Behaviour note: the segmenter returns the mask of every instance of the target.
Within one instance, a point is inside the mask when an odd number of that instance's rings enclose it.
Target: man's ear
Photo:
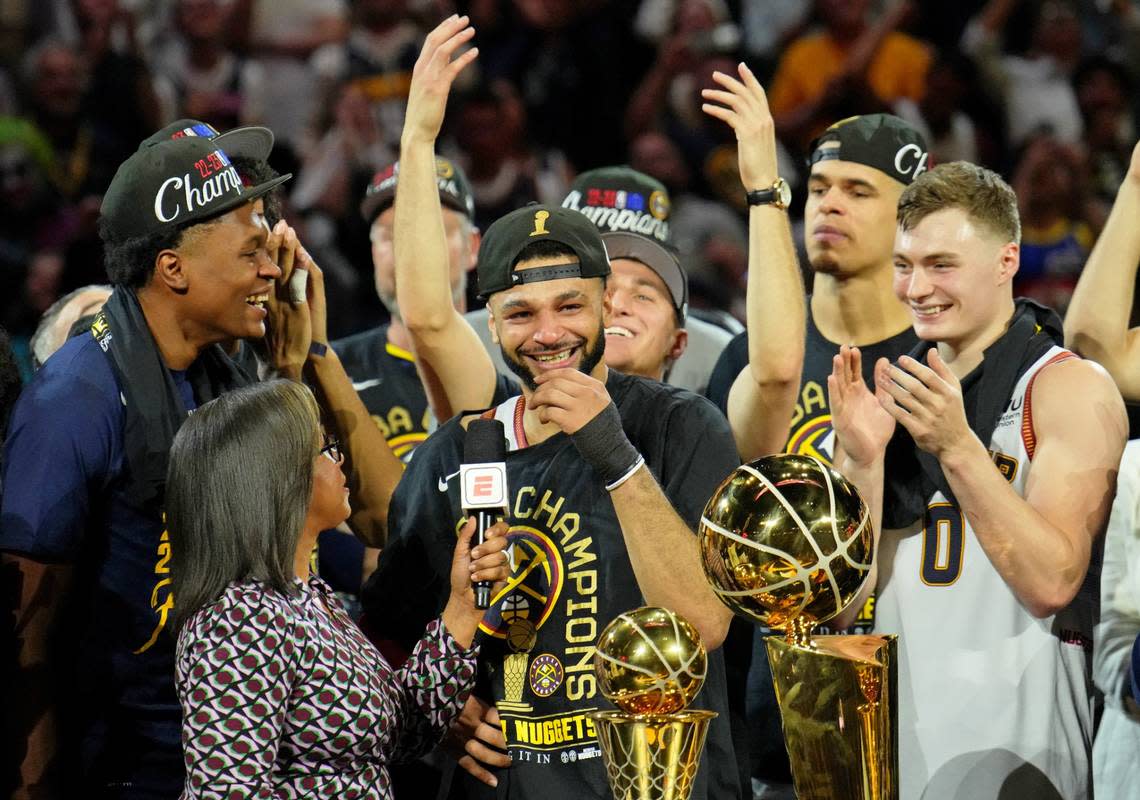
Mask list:
[[[671,364],[681,357],[687,347],[688,334],[686,329],[682,328],[678,328],[674,335],[673,343],[667,353],[668,362]]]
[[[497,345],[501,343],[497,332],[495,315],[489,302],[487,306],[488,314],[487,323],[492,342]]]
[[[469,236],[470,262],[467,266],[467,271],[474,270],[477,264],[478,258],[478,254],[481,243],[482,233],[478,227],[472,225]]]
[[[1018,243],[1010,242],[1003,245],[999,258],[999,285],[1002,285],[1012,280],[1018,271],[1020,260],[1020,248]]]
[[[185,293],[188,288],[188,276],[184,268],[184,261],[177,251],[170,249],[165,249],[156,254],[155,263],[154,280],[166,286],[176,293]]]

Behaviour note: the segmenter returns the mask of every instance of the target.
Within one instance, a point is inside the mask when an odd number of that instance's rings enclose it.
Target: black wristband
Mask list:
[[[643,463],[643,458],[626,437],[616,405],[611,401],[604,409],[575,433],[569,436],[584,459],[600,476],[609,490],[617,486]]]

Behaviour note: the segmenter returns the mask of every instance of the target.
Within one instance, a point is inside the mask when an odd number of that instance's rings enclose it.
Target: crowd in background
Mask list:
[[[1133,86],[1140,71],[1140,6],[1132,0],[968,0],[954,3],[858,0],[519,0],[229,0],[27,0],[2,4],[0,31],[0,325],[10,332],[26,374],[32,362],[26,346],[40,316],[57,298],[82,285],[106,282],[96,223],[102,194],[118,166],[146,135],[177,118],[196,117],[223,131],[240,124],[263,124],[275,131],[274,168],[294,173],[284,210],[327,274],[333,338],[371,327],[387,317],[371,288],[368,231],[357,204],[372,173],[395,159],[412,66],[429,25],[454,10],[469,14],[479,35],[481,57],[452,100],[439,150],[461,162],[472,181],[478,226],[530,200],[559,203],[575,173],[623,161],[663,181],[671,192],[673,237],[692,283],[692,305],[743,316],[747,242],[744,199],[731,130],[700,112],[700,92],[713,72],[745,59],[768,91],[780,141],[781,172],[794,187],[793,218],[800,213],[808,143],[830,122],[853,114],[892,111],[915,125],[930,141],[932,163],[965,158],[1004,174],[1017,192],[1024,231],[1017,291],[1064,309],[1128,164],[1139,105]]]

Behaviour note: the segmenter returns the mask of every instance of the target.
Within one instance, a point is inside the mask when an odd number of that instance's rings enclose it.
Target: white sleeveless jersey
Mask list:
[[[879,595],[875,615],[876,632],[899,634],[899,745],[902,800],[994,799],[1071,800],[1090,797],[1089,765],[1093,730],[1091,670],[1091,636],[1098,610],[1099,555],[1095,555],[1083,588],[1070,606],[1048,619],[1036,619],[1022,605],[992,565],[962,513],[935,492],[922,521],[908,529],[884,532],[880,549]],[[1074,356],[1056,346],[1038,360],[1019,381],[988,445],[995,464],[1019,495],[1024,496],[1036,441],[1032,421],[1032,382],[1048,363]]]

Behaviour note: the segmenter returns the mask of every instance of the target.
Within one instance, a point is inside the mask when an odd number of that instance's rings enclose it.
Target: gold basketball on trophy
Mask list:
[[[603,695],[628,714],[670,714],[681,710],[691,702],[702,686],[707,672],[706,652],[696,628],[667,608],[643,607],[620,615],[603,630],[596,643],[594,666]]]
[[[856,597],[872,563],[873,536],[869,510],[855,489],[843,476],[816,458],[796,455],[768,456],[738,467],[718,488],[705,507],[700,524],[700,550],[705,573],[716,594],[732,610],[778,630],[795,620],[809,628],[834,617]]]

